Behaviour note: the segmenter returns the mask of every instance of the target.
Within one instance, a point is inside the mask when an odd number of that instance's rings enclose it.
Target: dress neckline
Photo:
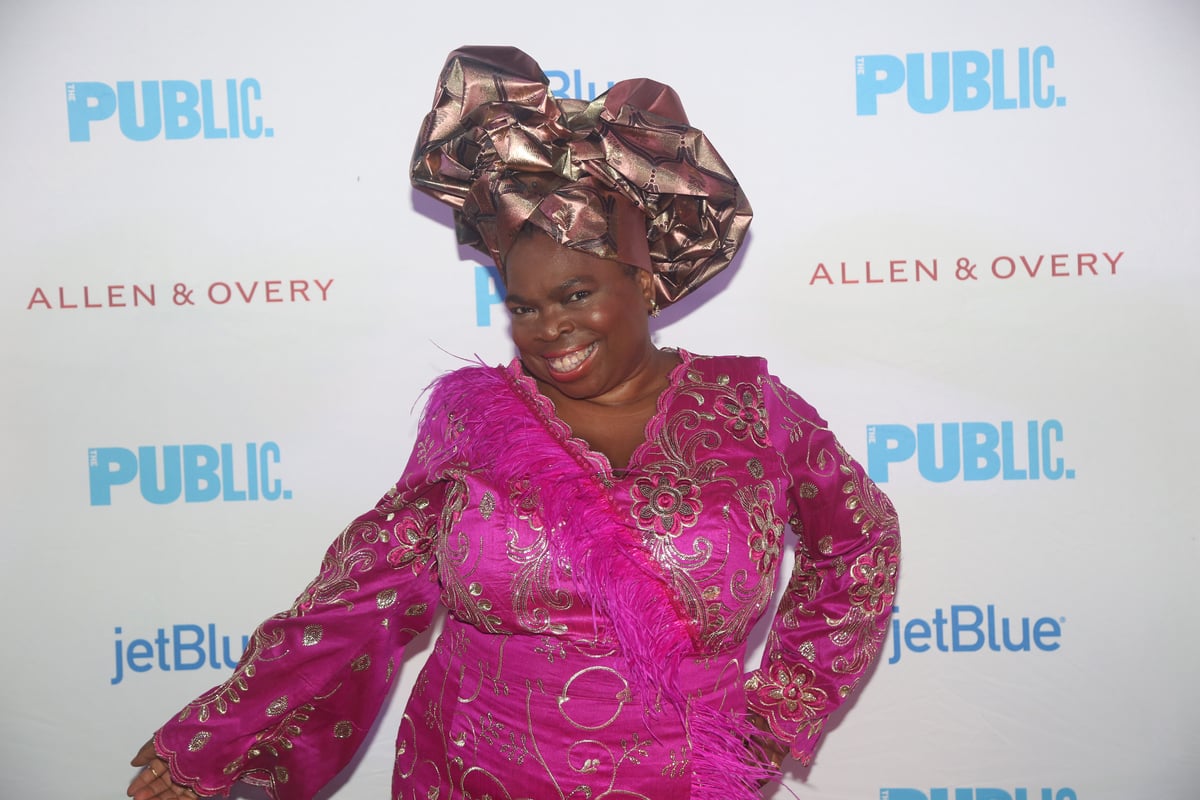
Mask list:
[[[552,400],[542,393],[534,378],[526,373],[519,358],[514,358],[506,368],[516,383],[532,401],[544,426],[561,445],[578,460],[594,471],[619,480],[636,472],[644,450],[657,438],[666,420],[667,412],[694,357],[691,353],[681,348],[662,348],[674,352],[680,360],[669,372],[667,385],[656,400],[656,410],[647,421],[643,433],[643,439],[633,450],[625,467],[615,470],[606,454],[592,448],[587,441],[574,435],[569,425],[559,417]]]

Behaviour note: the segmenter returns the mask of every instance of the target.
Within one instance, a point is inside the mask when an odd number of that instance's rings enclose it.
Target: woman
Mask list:
[[[893,508],[802,399],[770,375],[761,359],[699,356],[653,346],[648,318],[726,266],[744,237],[751,209],[728,169],[702,134],[689,126],[674,91],[651,81],[623,81],[591,104],[552,98],[538,64],[516,49],[472,47],[451,53],[415,150],[414,185],[454,206],[460,240],[488,251],[502,272],[518,358],[505,367],[468,366],[435,384],[404,476],[376,507],[352,523],[330,547],[319,576],[287,611],[261,625],[231,679],[189,704],[140,751],[130,793],[136,800],[225,793],[236,779],[262,785],[276,798],[308,798],[348,762],[377,715],[405,643],[429,624],[439,601],[450,610],[445,628],[417,680],[398,735],[393,793],[397,798],[750,798],[788,751],[807,764],[826,718],[854,688],[882,643],[895,587],[900,547]],[[771,601],[787,524],[798,536],[795,566],[773,623],[762,665],[745,675],[746,636]]]

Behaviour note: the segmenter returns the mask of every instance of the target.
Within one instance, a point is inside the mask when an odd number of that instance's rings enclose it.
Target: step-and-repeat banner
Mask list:
[[[230,670],[257,621],[286,606],[315,572],[327,542],[389,487],[406,461],[424,386],[465,359],[505,362],[513,354],[492,265],[454,243],[449,211],[409,189],[407,159],[446,53],[460,44],[515,44],[536,57],[559,95],[589,99],[618,79],[649,75],[672,85],[741,180],[757,214],[743,255],[706,290],[658,319],[656,341],[702,353],[764,354],[775,373],[815,405],[901,510],[905,562],[890,635],[869,684],[831,727],[811,769],[789,764],[785,786],[767,794],[851,800],[1191,800],[1200,790],[1198,543],[1191,475],[1200,443],[1196,412],[1200,351],[1200,115],[1190,90],[1200,72],[1200,7],[1191,2],[1031,3],[558,3],[229,2],[84,4],[58,0],[0,6],[0,74],[6,94],[0,129],[0,338],[3,354],[4,648],[0,793],[6,797],[118,798],[132,773],[126,762],[161,721]],[[387,798],[397,717],[432,637],[415,643],[389,707],[361,755],[323,797]]]

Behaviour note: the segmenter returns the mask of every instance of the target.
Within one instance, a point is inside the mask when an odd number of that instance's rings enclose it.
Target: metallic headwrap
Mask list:
[[[491,255],[503,274],[505,257],[526,221],[566,246],[652,271],[659,307],[680,299],[726,266],[741,245],[751,220],[751,208],[732,173],[702,132],[690,126],[677,94],[668,86],[646,79],[623,80],[591,102],[554,97],[541,67],[530,57],[514,47],[471,46],[452,51],[439,78],[433,107],[423,122],[412,160],[411,177],[415,187],[454,207],[458,241]]]

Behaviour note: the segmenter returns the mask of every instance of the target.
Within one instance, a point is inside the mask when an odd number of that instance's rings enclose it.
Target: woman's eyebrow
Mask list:
[[[564,293],[579,285],[584,284],[593,283],[592,279],[585,277],[570,277],[551,290],[551,295]],[[505,302],[528,304],[529,300],[516,293],[508,292],[505,297]]]

